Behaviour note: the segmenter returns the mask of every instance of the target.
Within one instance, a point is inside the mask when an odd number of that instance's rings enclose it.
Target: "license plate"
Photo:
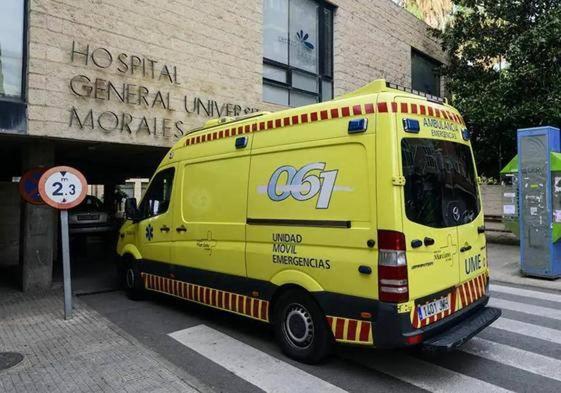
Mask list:
[[[100,216],[100,215],[96,214],[98,215],[78,215],[77,217],[78,221],[84,221],[95,220],[99,220]]]
[[[444,297],[435,301],[419,306],[417,310],[420,321],[421,320],[431,317],[436,314],[449,310],[450,306],[448,297]]]

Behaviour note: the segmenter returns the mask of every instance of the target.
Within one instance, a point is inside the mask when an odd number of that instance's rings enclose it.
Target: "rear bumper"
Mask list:
[[[444,331],[422,342],[422,348],[429,351],[450,351],[460,346],[491,324],[501,316],[501,310],[493,307],[484,307],[474,314],[469,316],[460,323],[455,325]]]
[[[427,342],[431,342],[432,339],[449,334],[464,326],[470,325],[472,330],[471,331],[465,330],[465,339],[456,345],[460,345],[489,325],[500,316],[500,310],[494,309],[499,312],[495,318],[480,326],[472,325],[468,322],[481,315],[489,316],[485,310],[489,309],[486,305],[489,299],[489,295],[484,295],[475,302],[451,315],[439,321],[422,328],[416,329],[412,327],[409,315],[408,313],[402,314],[396,313],[395,305],[384,303],[380,303],[378,317],[375,323],[375,346],[381,348],[395,348],[412,346]]]
[[[102,233],[114,231],[116,230],[116,226],[109,224],[98,224],[94,223],[92,224],[71,224],[69,227],[69,232],[72,234],[79,234],[98,233]]]

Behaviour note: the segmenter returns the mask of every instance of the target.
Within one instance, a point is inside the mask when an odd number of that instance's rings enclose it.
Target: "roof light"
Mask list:
[[[363,118],[359,119],[354,119],[349,121],[348,126],[348,133],[351,134],[365,132],[367,129],[368,123],[366,118]]]
[[[404,120],[403,118],[403,123],[404,131],[412,133],[418,133],[420,130],[420,124],[418,120],[405,118]]]
[[[394,83],[388,82],[386,82],[386,87],[406,92],[424,97],[428,100],[433,102],[440,103],[440,104],[445,103],[445,99],[441,97],[433,95],[406,87],[398,85]]]
[[[237,149],[245,148],[247,146],[248,138],[244,136],[242,137],[240,137],[236,138],[235,143],[236,150]]]
[[[466,128],[462,130],[462,136],[465,141],[469,141],[471,137],[471,132]]]

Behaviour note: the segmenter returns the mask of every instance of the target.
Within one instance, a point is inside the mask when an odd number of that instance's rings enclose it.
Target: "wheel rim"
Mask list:
[[[309,311],[305,307],[300,304],[293,303],[288,306],[284,314],[283,323],[283,332],[291,344],[299,348],[307,348],[312,344],[314,336],[314,327],[312,317]]]
[[[135,275],[133,270],[131,269],[133,268],[128,268],[126,274],[126,282],[127,288],[131,289],[134,288],[135,280]]]

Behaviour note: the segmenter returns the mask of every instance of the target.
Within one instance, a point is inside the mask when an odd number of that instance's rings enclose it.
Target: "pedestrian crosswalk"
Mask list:
[[[301,365],[285,358],[269,345],[261,347],[253,341],[251,346],[242,337],[234,338],[232,332],[228,333],[205,325],[199,325],[170,333],[170,337],[265,392],[338,392],[389,391],[387,377],[399,384],[407,391],[454,392],[508,392],[512,391],[561,392],[561,294],[492,283],[490,287],[492,294],[490,305],[503,309],[503,316],[481,334],[475,337],[454,353],[430,356],[408,351],[354,350],[350,352],[340,351],[326,366],[330,372],[323,372],[322,366],[312,367]],[[351,382],[359,374],[368,381],[368,387]],[[470,363],[465,367],[455,367],[454,363]]]
[[[561,308],[555,309],[556,308],[544,307],[535,305],[531,305],[508,300],[494,298],[489,302],[492,306],[507,310],[515,311],[527,314],[550,318],[552,319],[561,320]]]
[[[561,360],[553,358],[507,345],[491,341],[483,338],[475,337],[462,347],[462,351],[484,358],[491,360],[530,372],[542,375],[561,381]]]
[[[539,339],[561,345],[561,330],[554,329],[520,321],[502,317],[493,324],[492,327],[518,334]]]
[[[463,392],[471,392],[475,393],[486,392],[509,392],[509,390],[490,384],[486,382],[448,369],[414,357],[398,352],[385,353],[384,356],[377,356],[371,353],[365,354],[359,354],[359,362],[363,365],[391,376],[423,389],[436,393]]]
[[[203,325],[200,325],[175,332],[169,335],[174,339],[187,346],[233,373],[267,392],[288,393],[300,391],[304,392],[317,391],[328,393],[344,393],[345,391],[333,385],[246,344],[214,329]]]
[[[494,284],[490,284],[490,290],[494,292],[503,293],[513,295],[521,296],[536,299],[538,299],[556,302],[561,302],[561,294],[555,293],[530,290],[522,288],[514,287],[504,285]]]

